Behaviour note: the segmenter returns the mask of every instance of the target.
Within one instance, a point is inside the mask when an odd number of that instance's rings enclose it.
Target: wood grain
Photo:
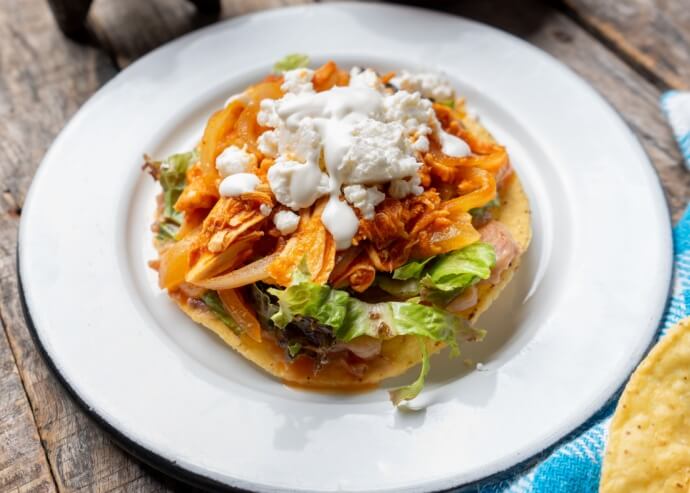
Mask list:
[[[584,25],[630,62],[643,71],[645,75],[663,87],[667,88],[690,89],[690,5],[687,1],[661,0],[653,1],[645,0],[608,1],[594,0],[564,0],[571,13]]]
[[[189,491],[186,486],[165,478],[121,452],[77,407],[48,370],[33,344],[20,310],[15,269],[16,230],[28,185],[41,158],[58,131],[84,101],[120,68],[165,42],[217,19],[202,16],[184,0],[105,0],[95,2],[88,21],[94,45],[77,45],[62,38],[45,4],[39,0],[5,0],[0,7],[0,194],[0,316],[6,335],[0,338],[0,482],[0,490],[47,491],[54,489],[51,474],[59,491]],[[583,30],[583,15],[579,12],[576,21],[538,1],[517,2],[492,0],[480,2],[420,2],[427,6],[474,18],[510,31],[554,55],[584,77],[618,110],[640,139],[660,175],[676,219],[690,196],[690,175],[679,166],[680,156],[658,108],[659,90],[655,81],[668,79],[662,64],[645,66],[635,61],[632,66],[616,55],[623,52],[628,62],[633,58],[613,42],[599,43],[600,29]],[[241,13],[301,1],[258,0],[224,1],[221,19]],[[684,76],[680,56],[667,57],[668,72]],[[574,11],[581,12],[573,0],[568,0]],[[42,453],[36,429],[45,448]]]
[[[35,492],[55,492],[56,489],[44,451],[42,447],[30,405],[25,392],[5,333],[0,334],[0,491]]]
[[[110,440],[75,405],[45,366],[30,337],[20,307],[15,266],[16,237],[21,207],[32,176],[47,147],[68,119],[90,95],[116,72],[109,58],[95,48],[72,43],[61,36],[45,4],[38,0],[6,0],[0,12],[0,166],[0,313],[5,330],[0,341],[0,365],[2,380],[0,415],[2,442],[0,446],[0,490],[5,491],[50,491],[54,489],[50,474],[51,470],[60,491],[163,491],[171,489],[111,444]],[[15,359],[33,410],[32,418],[25,395],[21,400],[19,377],[12,373]],[[45,449],[45,453],[36,432],[36,425]]]

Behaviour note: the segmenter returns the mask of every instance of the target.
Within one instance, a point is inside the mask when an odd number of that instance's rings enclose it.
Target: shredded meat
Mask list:
[[[260,203],[274,204],[271,194],[257,191],[251,199],[231,197],[224,197],[218,200],[202,223],[201,230],[192,253],[192,262],[196,260],[203,251],[207,250],[212,253],[224,252],[228,246],[247,233],[256,230],[266,218],[260,212],[259,207]]]
[[[388,197],[377,208],[377,212],[372,220],[360,220],[360,225],[355,239],[355,243],[367,242],[365,248],[371,262],[376,269],[383,271],[391,271],[407,261],[413,248],[419,241],[429,241],[434,231],[445,226],[442,222],[443,218],[448,215],[447,211],[440,209],[441,201],[439,194],[432,189],[424,192],[418,196],[410,196],[401,200]]]

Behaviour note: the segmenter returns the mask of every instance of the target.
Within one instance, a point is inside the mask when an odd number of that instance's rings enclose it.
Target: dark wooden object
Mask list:
[[[207,15],[200,18],[195,7],[180,0],[99,0],[93,3],[87,22],[91,37],[90,44],[78,44],[63,38],[44,0],[3,0],[0,4],[0,320],[3,330],[0,334],[0,491],[34,492],[189,491],[188,487],[164,477],[125,454],[78,408],[48,370],[34,346],[21,313],[15,268],[16,234],[24,198],[34,172],[50,143],[80,105],[123,67],[160,44],[211,21]],[[690,81],[688,3],[665,1],[567,0],[567,4],[548,5],[536,0],[519,2],[495,0],[458,2],[449,0],[417,3],[472,18],[503,28],[551,53],[591,83],[620,112],[641,141],[661,178],[675,220],[690,199],[690,175],[680,165],[680,155],[657,105],[661,91],[668,87],[687,87]],[[230,17],[255,10],[311,0],[223,0],[221,18]]]
[[[58,25],[64,34],[70,37],[79,38],[85,32],[86,26],[85,22],[93,0],[47,0]],[[194,4],[200,13],[212,15],[217,15],[220,11],[220,0],[187,0],[191,3]]]

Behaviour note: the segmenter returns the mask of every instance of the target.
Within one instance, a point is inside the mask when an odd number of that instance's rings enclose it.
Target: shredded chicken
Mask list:
[[[401,200],[388,197],[377,208],[377,212],[372,220],[361,220],[359,229],[354,241],[358,243],[364,243],[371,262],[376,269],[382,271],[391,271],[408,261],[413,248],[420,242],[427,244],[431,243],[434,232],[444,230],[448,225],[445,219],[449,213],[441,208],[441,200],[438,193],[432,189],[424,192],[420,195],[407,197]]]
[[[258,227],[260,223],[267,218],[260,213],[258,206],[250,201],[232,197],[219,199],[202,224],[200,233],[193,249],[191,259],[193,264],[206,249],[211,253],[218,253],[222,252],[243,234]]]

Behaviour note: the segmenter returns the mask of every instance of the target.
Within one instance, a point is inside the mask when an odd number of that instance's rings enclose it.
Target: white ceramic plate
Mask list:
[[[671,267],[670,223],[660,186],[638,142],[611,108],[586,84],[558,62],[520,40],[478,23],[426,11],[382,5],[333,4],[280,10],[242,17],[198,31],[156,50],[121,73],[86,104],[56,140],[37,173],[26,202],[20,232],[20,273],[27,305],[39,341],[59,376],[98,419],[132,450],[160,467],[195,481],[270,491],[418,491],[447,488],[473,481],[516,464],[555,442],[593,414],[624,380],[648,346],[664,307]],[[383,69],[443,69],[501,143],[506,144],[532,203],[534,239],[516,279],[479,323],[490,331],[485,343],[464,345],[465,356],[483,363],[482,371],[469,371],[460,359],[434,356],[427,388],[414,404],[418,412],[393,410],[384,389],[353,396],[310,393],[287,388],[250,364],[186,318],[156,286],[156,276],[145,264],[154,257],[149,230],[157,186],[138,169],[144,151],[157,156],[190,149],[199,137],[206,118],[230,95],[269,71],[274,61],[288,52],[309,53],[316,64],[331,58],[345,65],[358,64]],[[388,386],[414,379],[416,369]]]

